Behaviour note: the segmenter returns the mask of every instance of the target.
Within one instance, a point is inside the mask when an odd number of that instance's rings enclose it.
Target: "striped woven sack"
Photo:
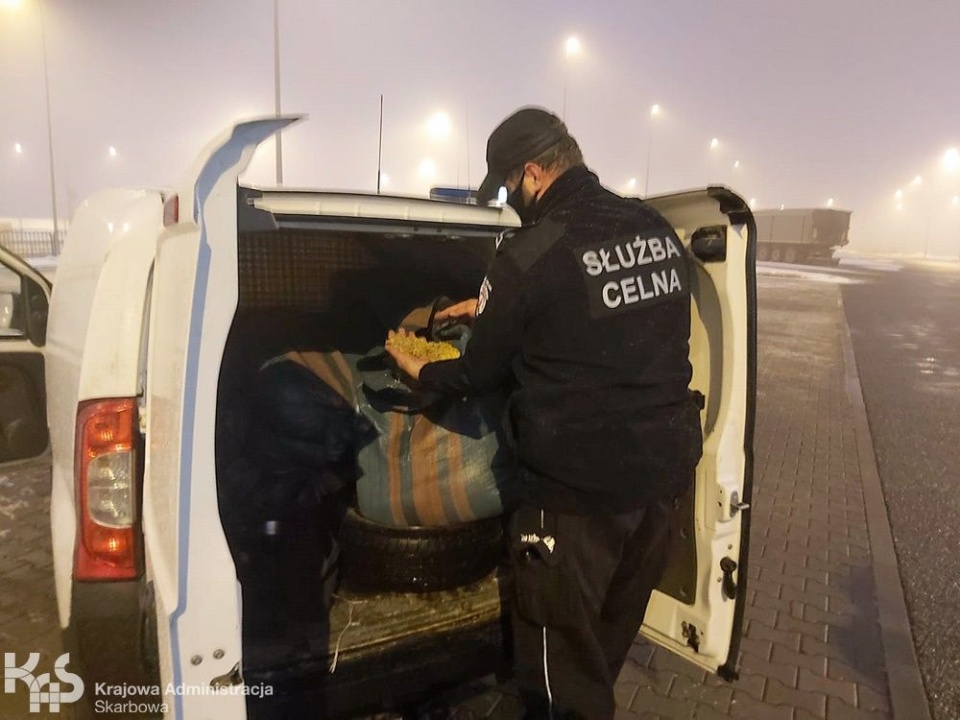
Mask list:
[[[403,412],[381,402],[364,388],[355,365],[361,357],[334,352],[310,352],[287,352],[286,358],[305,367],[349,402],[373,424],[378,436],[360,449],[357,459],[361,474],[357,482],[357,496],[360,513],[372,521],[397,527],[426,526],[445,526],[497,516],[513,507],[515,491],[515,462],[500,426],[506,399],[500,394],[467,399],[442,399],[418,412]]]

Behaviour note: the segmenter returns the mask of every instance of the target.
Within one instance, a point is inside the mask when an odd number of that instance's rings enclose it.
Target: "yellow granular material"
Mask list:
[[[387,341],[387,345],[394,348],[429,362],[460,358],[460,351],[453,345],[446,342],[433,342],[414,335],[396,335]]]

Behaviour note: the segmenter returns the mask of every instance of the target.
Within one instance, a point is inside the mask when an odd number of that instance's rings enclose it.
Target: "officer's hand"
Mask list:
[[[396,337],[401,336],[406,336],[408,333],[402,327],[396,331],[389,331],[385,345],[385,349],[394,359],[398,367],[405,373],[418,382],[421,369],[427,364],[427,361],[392,347],[391,340]]]
[[[471,298],[457,303],[442,310],[437,311],[434,317],[434,322],[452,321],[452,324],[465,324],[470,325],[475,318],[478,304],[477,298]]]

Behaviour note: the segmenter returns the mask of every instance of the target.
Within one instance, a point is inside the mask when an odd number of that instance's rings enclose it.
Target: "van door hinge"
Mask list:
[[[239,662],[226,674],[215,677],[211,680],[211,688],[223,688],[242,685],[243,681]]]
[[[142,399],[138,404],[138,421],[139,431],[142,436],[146,435],[148,424],[148,411],[146,406]]]
[[[687,641],[687,645],[692,648],[695,652],[699,652],[700,642],[700,636],[697,627],[690,623],[683,621],[681,627],[682,631],[682,635]]]

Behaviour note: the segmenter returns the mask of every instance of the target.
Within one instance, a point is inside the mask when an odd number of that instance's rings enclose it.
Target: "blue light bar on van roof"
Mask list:
[[[448,187],[432,187],[429,192],[430,199],[465,204],[476,204],[476,190],[470,188]]]

